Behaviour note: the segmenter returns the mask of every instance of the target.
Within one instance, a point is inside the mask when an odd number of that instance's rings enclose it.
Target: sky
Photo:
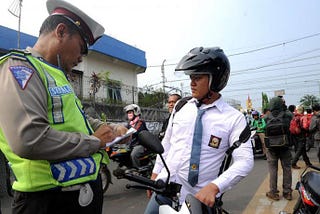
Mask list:
[[[248,96],[252,100],[253,108],[261,109],[261,92],[266,93],[269,98],[273,97],[276,91],[284,91],[284,95],[287,105],[293,104],[298,105],[301,98],[308,93],[319,97],[320,91],[320,1],[316,0],[185,0],[134,0],[116,0],[112,1],[92,0],[68,0],[91,16],[105,27],[105,34],[138,48],[146,52],[147,68],[145,73],[138,75],[138,87],[163,88],[163,79],[165,82],[165,86],[178,88],[186,93],[190,92],[188,76],[178,76],[174,74],[174,68],[181,58],[192,48],[201,46],[206,47],[219,47],[223,49],[230,61],[231,71],[227,87],[220,92],[224,98],[238,100],[245,109]],[[23,0],[21,27],[22,32],[36,36],[43,21],[48,15],[44,0]],[[0,9],[0,25],[18,30],[18,19],[8,12],[11,4],[19,0],[2,0],[2,5]],[[169,93],[173,93],[170,88],[165,88]],[[160,70],[163,63],[164,75]]]

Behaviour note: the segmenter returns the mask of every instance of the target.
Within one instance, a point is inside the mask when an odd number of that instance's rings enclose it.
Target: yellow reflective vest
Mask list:
[[[11,151],[3,132],[0,127],[0,143],[1,149],[10,163],[16,179],[13,185],[13,189],[24,192],[31,192],[52,189],[52,188],[69,186],[90,181],[96,179],[98,175],[100,167],[100,163],[105,160],[106,153],[102,151],[94,154],[89,157],[69,160],[61,162],[52,163],[45,160],[31,160],[19,157]],[[91,135],[93,131],[84,114],[80,100],[78,99],[65,75],[60,69],[53,67],[45,62],[30,55],[18,52],[11,52],[0,59],[0,65],[9,57],[13,55],[25,58],[35,67],[41,78],[47,90],[48,98],[48,117],[50,125],[53,129],[70,132],[79,132]]]

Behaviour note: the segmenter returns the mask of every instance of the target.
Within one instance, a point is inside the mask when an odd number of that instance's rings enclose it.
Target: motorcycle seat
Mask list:
[[[319,186],[320,180],[320,173],[313,171],[309,171],[303,176],[302,180],[303,186],[304,184],[305,189],[311,193],[313,199],[318,203],[320,203],[320,184]]]

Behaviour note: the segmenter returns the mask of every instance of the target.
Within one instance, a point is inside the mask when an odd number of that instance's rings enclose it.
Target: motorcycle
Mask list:
[[[165,181],[161,180],[151,180],[140,175],[133,169],[125,170],[121,170],[117,171],[114,175],[119,179],[125,179],[139,183],[137,185],[127,184],[126,188],[131,189],[129,188],[143,189],[150,190],[157,194],[159,194],[168,198],[172,200],[172,205],[159,205],[159,213],[162,214],[179,213],[188,214],[193,213],[202,214],[216,214],[229,213],[221,207],[223,204],[222,199],[223,193],[220,197],[216,198],[216,201],[213,207],[209,207],[202,203],[191,194],[187,195],[184,203],[180,206],[179,200],[180,192],[182,185],[171,181],[169,181],[170,176],[170,172],[166,163],[164,159],[161,154],[165,151],[162,145],[158,138],[157,138],[148,131],[141,131],[139,134],[140,143],[147,148],[152,151],[159,155],[164,167],[167,172],[167,177]],[[219,174],[225,171],[229,166],[232,160],[232,154],[233,150],[239,147],[241,143],[245,142],[249,139],[250,135],[250,130],[248,126],[247,127],[240,136],[238,141],[234,142],[232,146],[227,150]]]
[[[117,170],[118,171],[133,169],[132,163],[130,155],[131,155],[132,148],[130,145],[126,144],[115,144],[111,146],[106,148],[106,150],[109,156],[110,160],[111,160],[117,163],[117,168],[113,170],[113,174],[117,174]],[[146,151],[146,153],[140,158],[139,158],[141,166],[135,169],[135,172],[140,175],[147,178],[150,178],[154,164],[156,156],[156,154],[152,152]],[[111,175],[110,171],[107,165],[103,164],[100,170],[100,174],[102,179],[102,184],[104,193],[106,192],[111,182],[112,185]]]
[[[299,196],[297,201],[294,207],[293,213],[296,214],[320,214],[320,172],[319,174],[320,168],[316,167],[312,165],[312,166],[307,167],[303,172],[300,177],[300,180],[297,182],[296,189],[299,193]],[[315,169],[311,171],[306,170],[309,168]]]
[[[260,138],[257,134],[256,132],[256,128],[250,128],[251,134],[250,138],[253,150],[254,157],[258,157],[263,156],[263,151],[262,144]]]

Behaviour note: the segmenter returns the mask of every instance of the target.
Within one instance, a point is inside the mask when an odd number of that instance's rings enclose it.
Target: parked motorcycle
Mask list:
[[[320,168],[316,167],[312,165],[312,166],[307,167],[303,172],[300,177],[300,179],[297,183],[296,188],[299,192],[299,196],[297,201],[294,207],[293,214],[320,214],[320,172],[319,174]],[[310,168],[315,169],[313,170],[306,170]]]
[[[113,170],[113,174],[117,174],[117,171],[121,170],[120,171],[133,169],[132,163],[130,155],[131,155],[132,148],[130,145],[126,144],[115,144],[112,146],[107,148],[107,152],[111,160],[117,163],[117,168]],[[140,158],[140,162],[141,166],[138,168],[134,169],[135,173],[147,178],[150,178],[154,164],[156,156],[157,155],[153,152],[147,152],[147,150],[144,156]],[[108,166],[103,164],[100,170],[100,172],[102,179],[103,191],[106,192],[108,188],[110,183],[112,183],[110,170],[109,170]]]

